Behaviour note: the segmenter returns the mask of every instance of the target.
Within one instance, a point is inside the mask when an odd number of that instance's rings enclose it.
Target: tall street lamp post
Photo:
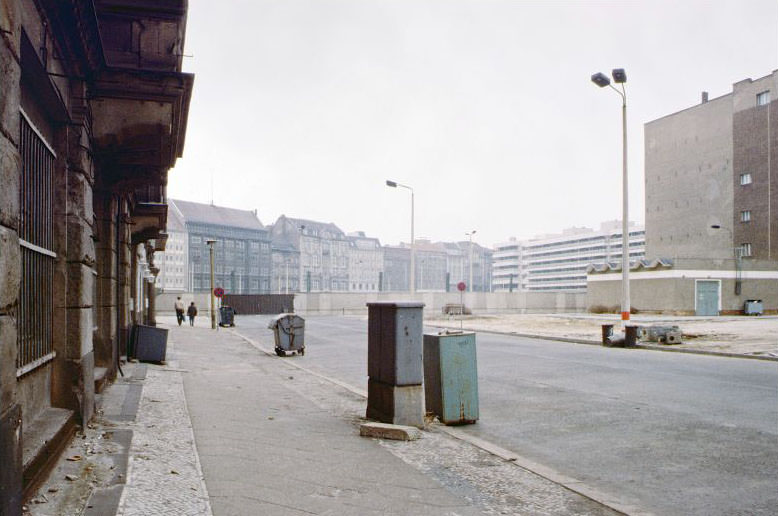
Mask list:
[[[469,274],[468,289],[471,293],[473,290],[473,245],[472,238],[476,231],[475,229],[471,231],[464,234],[469,237]]]
[[[393,181],[387,180],[386,185],[393,188],[401,187],[410,190],[411,194],[411,237],[410,260],[410,293],[415,295],[415,246],[414,223],[414,192],[412,187],[398,183]]]
[[[622,327],[626,326],[630,318],[629,259],[628,191],[627,139],[627,102],[625,86],[626,80],[626,74],[624,68],[612,69],[613,82],[621,85],[621,91],[613,86],[609,78],[604,74],[599,72],[591,76],[591,80],[599,87],[609,87],[622,97],[622,138],[623,172],[622,199],[623,203],[622,226],[622,304],[621,315]]]
[[[205,243],[209,246],[210,264],[210,307],[211,325],[212,329],[216,329],[215,304],[215,299],[214,290],[215,286],[214,263],[214,245],[217,240],[209,239]]]

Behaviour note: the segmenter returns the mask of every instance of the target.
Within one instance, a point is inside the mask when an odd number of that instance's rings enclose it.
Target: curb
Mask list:
[[[754,360],[771,361],[778,361],[778,357],[742,354],[727,352],[720,352],[694,349],[666,347],[648,344],[637,344],[630,348],[619,348],[622,349],[638,349],[655,351],[681,353],[713,356],[727,358],[738,358]],[[525,338],[598,346],[602,346],[600,341],[585,339],[581,339],[511,332],[504,332],[492,330],[481,330],[465,327],[464,330],[479,333],[484,333]],[[449,329],[452,327],[446,326],[426,324],[431,328]]]

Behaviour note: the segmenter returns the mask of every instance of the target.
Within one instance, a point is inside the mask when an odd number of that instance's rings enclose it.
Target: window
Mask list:
[[[202,242],[201,237],[197,236],[191,236],[190,239],[191,243],[194,244],[199,244]]]
[[[24,114],[21,114],[19,152],[21,160],[21,178],[19,191],[20,213],[18,232],[21,258],[21,283],[19,287],[19,300],[17,310],[17,355],[16,360],[17,378],[54,358],[53,339],[53,301],[54,263],[57,256],[54,250],[53,213],[53,181],[55,154]]]
[[[744,210],[740,212],[740,221],[745,223],[746,222],[750,222],[751,218],[751,211],[749,210]]]
[[[766,105],[770,102],[770,92],[769,90],[757,94],[756,98],[757,104],[757,106],[761,106]]]
[[[752,177],[750,173],[744,173],[740,175],[740,184],[743,185],[747,185],[752,183]]]
[[[752,248],[751,243],[742,243],[740,247],[740,256],[743,257],[748,257],[752,256]]]

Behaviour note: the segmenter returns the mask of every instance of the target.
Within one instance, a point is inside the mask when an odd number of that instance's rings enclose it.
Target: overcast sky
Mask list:
[[[627,73],[631,221],[644,222],[643,123],[699,103],[703,89],[713,98],[730,92],[732,83],[748,77],[756,79],[778,69],[778,2],[774,0],[684,0],[538,2],[473,0],[190,0],[184,70],[196,74],[183,156],[169,175],[169,197],[194,201],[214,204],[257,211],[263,224],[272,224],[280,214],[335,223],[346,232],[361,230],[389,245],[410,239],[410,193],[384,186],[387,178],[413,186],[416,197],[416,235],[439,240],[461,240],[474,228],[476,242],[488,246],[515,236],[521,239],[574,226],[598,227],[601,221],[621,218],[621,103],[617,93],[590,83],[591,73],[623,66]]]

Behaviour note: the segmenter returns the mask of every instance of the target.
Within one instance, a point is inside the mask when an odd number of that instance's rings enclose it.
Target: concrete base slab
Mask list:
[[[371,378],[368,382],[368,399],[366,415],[368,419],[372,419],[385,423],[413,426],[424,429],[424,390],[422,385],[395,386],[376,381]]]
[[[371,422],[360,425],[360,435],[366,437],[408,441],[420,439],[422,435],[421,431],[417,428],[409,426]]]

